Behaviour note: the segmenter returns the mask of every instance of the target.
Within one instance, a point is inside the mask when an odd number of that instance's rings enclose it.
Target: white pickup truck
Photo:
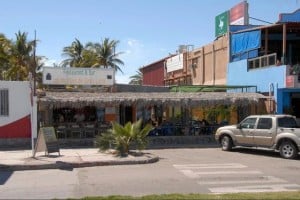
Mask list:
[[[297,122],[295,117],[290,115],[251,115],[246,118],[240,123],[236,125],[225,126],[218,128],[215,135],[215,139],[221,144],[222,150],[226,151],[230,151],[234,147],[242,146],[245,147],[259,147],[271,149],[275,151],[279,151],[282,157],[288,159],[292,159],[296,158],[299,152],[300,148],[300,128],[298,128]]]

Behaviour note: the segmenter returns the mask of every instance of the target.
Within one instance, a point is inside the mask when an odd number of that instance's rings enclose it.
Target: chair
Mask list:
[[[91,124],[88,124],[84,126],[84,130],[83,133],[84,131],[84,136],[87,137],[91,138],[95,137],[95,125]]]
[[[103,133],[108,132],[106,131],[112,127],[108,124],[106,123],[100,123],[99,125],[98,123],[97,135],[101,135]]]
[[[70,133],[71,131],[71,137],[74,138],[81,138],[82,136],[82,128],[77,124],[72,124],[70,130],[71,128]]]
[[[57,135],[57,138],[67,138],[67,130],[66,126],[62,125],[61,125],[57,127],[56,131]]]

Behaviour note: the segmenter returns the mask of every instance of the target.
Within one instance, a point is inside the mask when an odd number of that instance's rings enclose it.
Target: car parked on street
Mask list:
[[[293,159],[297,157],[300,149],[300,128],[298,128],[297,122],[295,117],[291,115],[253,115],[246,117],[243,121],[236,125],[225,126],[218,128],[215,135],[215,139],[221,144],[222,150],[226,151],[230,151],[234,147],[258,147],[270,149],[275,151],[279,151],[280,155],[284,158],[289,159]]]

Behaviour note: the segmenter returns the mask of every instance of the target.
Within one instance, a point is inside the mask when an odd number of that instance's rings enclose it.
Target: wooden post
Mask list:
[[[265,32],[265,50],[264,55],[267,55],[268,53],[268,30],[266,27]]]

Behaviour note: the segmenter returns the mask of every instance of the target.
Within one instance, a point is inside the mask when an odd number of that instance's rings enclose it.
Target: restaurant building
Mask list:
[[[87,85],[92,81],[94,74],[99,77],[98,70],[77,68],[49,70],[45,68],[43,75],[46,84],[45,89],[37,91],[37,107],[34,111],[31,100],[32,95],[29,82],[11,82],[1,81],[1,116],[0,137],[2,147],[29,147],[32,141],[37,138],[37,131],[39,127],[53,126],[61,144],[66,146],[83,145],[93,145],[94,138],[108,129],[113,121],[123,124],[143,119],[143,123],[152,123],[154,128],[150,135],[160,137],[150,137],[150,144],[155,145],[159,139],[161,145],[180,144],[185,145],[186,136],[197,137],[188,142],[202,142],[205,135],[210,134],[209,141],[213,142],[212,128],[216,127],[224,118],[230,123],[236,123],[239,119],[241,112],[246,110],[245,114],[264,112],[265,108],[265,98],[262,94],[252,93],[203,92],[170,92],[170,87],[159,87],[124,85],[113,84],[113,81],[104,83],[103,79],[100,85]],[[33,112],[37,113],[37,130],[33,130],[31,121]],[[113,80],[113,73],[105,70],[106,74],[102,73],[104,79]],[[207,120],[206,128],[210,127],[209,131],[196,123],[203,120]],[[72,79],[76,81],[76,85],[69,81]],[[51,80],[55,80],[57,84],[51,84]],[[213,112],[209,112],[208,108],[213,108]],[[68,81],[64,80],[67,76]]]
[[[167,122],[179,126],[181,130],[177,134],[180,135],[190,135],[191,133],[183,129],[191,125],[191,121],[200,121],[204,119],[208,120],[211,125],[217,125],[223,120],[228,120],[228,123],[236,123],[242,111],[248,110],[244,115],[265,112],[265,96],[255,93],[237,93],[215,92],[119,92],[74,91],[73,91],[47,91],[39,97],[39,111],[41,115],[42,124],[46,126],[54,126],[59,129],[64,129],[63,133],[58,137],[63,138],[76,137],[80,138],[85,137],[93,137],[103,131],[110,126],[110,122],[115,121],[124,124],[129,121],[134,122],[141,118],[145,124],[151,121],[153,127],[158,127]],[[217,117],[219,114],[215,113],[214,121],[212,121],[210,112],[210,119],[208,108],[220,108],[221,104],[223,107],[223,111],[227,110],[227,115]],[[75,116],[77,112],[82,112],[85,117],[81,120],[77,120]],[[92,133],[88,132],[92,128],[94,129]],[[58,116],[62,114],[63,120]],[[176,135],[176,133],[171,134]]]

